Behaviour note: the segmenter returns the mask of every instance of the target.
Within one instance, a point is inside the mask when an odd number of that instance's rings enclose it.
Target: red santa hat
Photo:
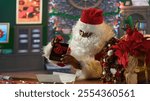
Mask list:
[[[84,9],[82,12],[81,16],[80,21],[86,24],[94,25],[98,25],[102,23],[103,23],[103,11],[100,9],[92,8],[88,8],[90,9]]]

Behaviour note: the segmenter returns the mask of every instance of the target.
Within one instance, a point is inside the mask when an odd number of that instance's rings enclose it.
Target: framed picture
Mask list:
[[[16,23],[19,24],[41,24],[42,22],[42,1],[44,0],[17,0],[16,5]]]
[[[0,23],[0,43],[8,43],[9,41],[9,30],[10,24],[8,23]]]

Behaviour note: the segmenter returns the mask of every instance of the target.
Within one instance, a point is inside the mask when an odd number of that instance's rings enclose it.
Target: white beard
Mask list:
[[[72,55],[77,58],[80,57],[81,57],[85,56],[83,57],[88,56],[93,57],[94,55],[100,51],[100,47],[98,47],[98,44],[99,38],[94,36],[87,38],[83,38],[83,37],[79,35],[80,36],[76,35],[78,36],[74,36],[70,44],[71,54]]]
[[[70,42],[71,55],[78,59],[79,60],[83,58],[92,57],[94,58],[95,55],[102,50],[102,49],[108,40],[113,37],[114,34],[111,28],[112,27],[110,27],[104,23],[103,23],[99,25],[92,25],[86,24],[82,22],[79,20],[76,25],[76,26],[73,27],[73,31],[72,35],[73,34],[72,38]],[[81,36],[79,33],[79,31],[80,29],[84,31],[85,32],[91,32],[93,33],[90,37],[86,38]]]

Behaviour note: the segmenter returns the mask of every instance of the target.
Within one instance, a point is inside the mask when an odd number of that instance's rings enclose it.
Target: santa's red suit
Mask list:
[[[80,62],[81,70],[77,70],[76,75],[77,73],[78,78],[83,79],[99,78],[101,76],[102,72],[102,67],[99,61],[95,59],[95,55],[101,51],[106,43],[114,36],[114,32],[113,32],[112,28],[103,21],[103,14],[102,10],[94,8],[89,8],[91,9],[87,9],[83,10],[80,18],[75,25],[72,30],[72,39],[70,40],[69,47],[71,50],[70,56],[71,55],[74,57]],[[44,55],[51,63],[51,60],[49,60],[49,54],[50,56],[52,46],[50,42],[44,49]]]

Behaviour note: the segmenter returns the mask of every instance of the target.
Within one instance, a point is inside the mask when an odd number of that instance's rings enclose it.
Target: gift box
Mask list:
[[[146,78],[145,71],[144,70],[137,73],[138,84],[142,84],[149,83],[150,85],[150,70],[148,70],[148,81]]]
[[[141,84],[150,83],[150,65],[146,65],[146,63],[144,61],[140,60],[138,62],[138,66],[135,71],[137,74],[137,79],[139,84]]]

